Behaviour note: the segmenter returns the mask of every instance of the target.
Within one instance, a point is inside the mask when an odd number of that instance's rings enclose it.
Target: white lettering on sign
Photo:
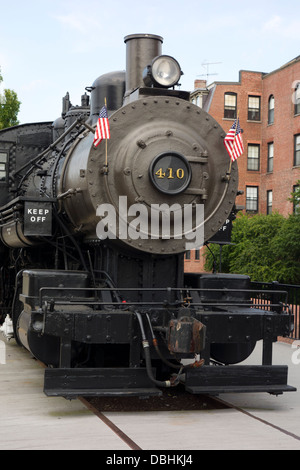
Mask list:
[[[28,208],[27,210],[27,214],[31,216],[30,218],[30,222],[36,223],[40,222],[44,222],[46,219],[46,217],[49,213],[49,209],[45,209],[41,208],[37,209],[38,208]]]

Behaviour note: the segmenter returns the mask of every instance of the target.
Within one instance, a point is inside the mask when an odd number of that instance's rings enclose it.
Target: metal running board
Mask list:
[[[198,387],[196,386],[186,387],[186,391],[192,394],[207,394],[216,395],[224,393],[252,393],[263,392],[272,394],[277,395],[281,394],[284,392],[292,391],[296,391],[296,388],[287,385],[285,386],[257,386],[252,386],[220,386],[208,387],[210,386]]]
[[[274,394],[279,394],[289,391],[296,391],[295,387],[287,385],[287,378],[288,366],[249,366],[203,366],[198,369],[187,369],[186,373],[185,390],[193,394],[245,393],[264,392]]]
[[[158,389],[155,386],[148,377],[146,369],[142,368],[72,368],[61,369],[49,368],[45,370],[44,393],[48,396],[60,396],[71,399],[80,396],[105,396],[109,397],[128,396],[159,396],[163,393]]]

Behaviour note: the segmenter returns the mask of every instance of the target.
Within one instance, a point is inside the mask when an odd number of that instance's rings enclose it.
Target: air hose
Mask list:
[[[177,386],[179,382],[179,374],[175,376],[170,378],[169,380],[163,381],[156,380],[153,375],[152,367],[151,363],[150,348],[149,343],[146,337],[142,319],[141,314],[136,311],[134,312],[138,320],[141,332],[142,338],[142,343],[144,351],[146,364],[146,368],[149,379],[155,384],[160,387],[168,388],[170,387]]]
[[[150,319],[148,314],[147,312],[146,316],[148,320],[149,325],[152,337],[152,343],[155,348],[156,351],[161,360],[168,366],[175,369],[179,370],[184,368],[185,367],[181,364],[175,364],[167,360],[162,354],[158,346],[158,343],[154,333]]]

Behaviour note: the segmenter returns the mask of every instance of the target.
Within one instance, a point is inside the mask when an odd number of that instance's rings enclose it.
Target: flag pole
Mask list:
[[[106,148],[105,163],[106,170],[108,173],[108,163],[107,148],[107,141],[108,139],[107,138],[105,139],[106,143]],[[107,101],[105,96],[105,107],[107,111]]]

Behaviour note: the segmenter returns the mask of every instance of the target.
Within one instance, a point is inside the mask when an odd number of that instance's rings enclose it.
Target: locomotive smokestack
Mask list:
[[[160,36],[148,34],[132,34],[134,35],[129,35],[124,38],[124,42],[126,43],[126,88],[125,97],[135,89],[141,86],[144,86],[143,77],[143,71],[148,64],[157,56],[161,55],[162,49],[163,38]]]

